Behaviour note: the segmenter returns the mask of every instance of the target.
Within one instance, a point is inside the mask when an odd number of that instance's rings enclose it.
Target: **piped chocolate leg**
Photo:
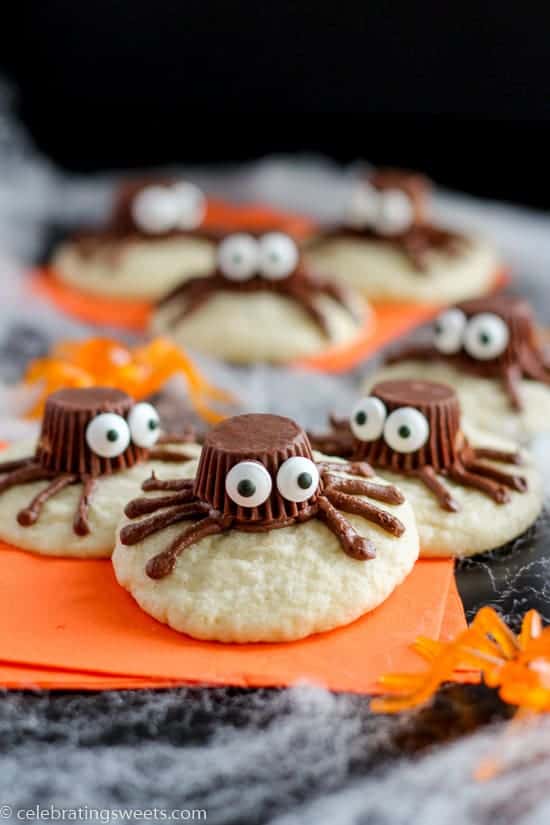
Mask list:
[[[171,543],[168,548],[150,559],[146,566],[146,574],[153,579],[160,579],[170,574],[174,568],[178,557],[184,550],[208,536],[221,533],[225,528],[218,515],[211,515],[191,527]]]
[[[441,355],[435,347],[430,342],[418,342],[416,343],[410,343],[388,353],[384,360],[386,364],[390,364],[409,359],[427,360],[436,359],[440,359]]]
[[[487,466],[478,462],[472,462],[465,465],[467,470],[485,478],[491,479],[502,485],[521,493],[526,492],[528,488],[527,480],[522,476],[506,473],[492,467]]]
[[[415,474],[415,477],[422,481],[427,488],[434,494],[442,508],[450,512],[457,512],[461,509],[459,504],[453,497],[450,491],[442,481],[438,477],[433,468],[429,466],[421,467]]]
[[[162,447],[159,449],[154,449],[149,452],[148,460],[157,460],[166,462],[179,463],[191,460],[197,457],[186,453],[173,450],[163,449]]]
[[[514,365],[505,368],[503,376],[504,386],[513,408],[519,412],[523,410],[523,402],[520,395],[519,384],[521,377],[521,373],[518,367]]]
[[[474,447],[472,451],[474,458],[485,459],[504,463],[520,465],[523,463],[522,456],[519,451],[509,451],[491,448],[479,447]]]
[[[154,513],[162,509],[190,502],[194,497],[194,493],[192,487],[187,487],[182,490],[171,495],[161,496],[154,498],[143,497],[134,499],[127,504],[124,513],[129,518],[137,518],[149,514]]]
[[[338,491],[332,488],[328,488],[325,492],[324,495],[334,507],[347,513],[358,515],[375,524],[387,532],[397,537],[401,536],[405,531],[405,527],[399,519],[387,511],[377,507],[359,498]]]
[[[342,428],[330,432],[324,433],[308,433],[311,445],[316,450],[326,455],[332,455],[347,458],[352,456],[354,452],[354,438],[350,430],[346,431]]]
[[[122,528],[120,535],[121,542],[125,545],[133,545],[138,543],[158,531],[181,521],[193,518],[205,518],[210,510],[209,505],[198,502],[190,502],[163,511],[139,522],[134,524],[129,524]]]
[[[0,493],[5,491],[15,486],[22,484],[51,479],[53,474],[52,471],[46,470],[39,465],[33,463],[19,467],[0,479]]]
[[[452,479],[466,487],[471,487],[484,493],[499,504],[507,503],[510,499],[510,495],[507,489],[501,485],[487,478],[468,471],[465,467],[455,465],[446,472]]]
[[[393,485],[386,485],[374,482],[356,478],[348,478],[332,475],[325,473],[323,479],[329,489],[344,493],[355,495],[367,496],[381,502],[392,504],[400,504],[404,502],[405,498],[399,489]]]
[[[328,471],[345,473],[366,478],[370,478],[375,474],[373,469],[368,463],[363,461],[353,462],[329,462],[323,461],[318,464],[321,472]]]
[[[95,485],[95,479],[90,476],[86,476],[82,479],[83,487],[73,522],[73,528],[75,533],[80,536],[84,536],[90,533],[90,527],[88,519],[89,505],[90,498]]]
[[[193,489],[194,479],[184,478],[186,479],[179,479],[161,480],[157,478],[154,471],[151,476],[143,482],[142,489],[147,492],[150,491],[180,491],[186,489]]]
[[[522,354],[521,367],[523,374],[530,379],[546,384],[550,384],[550,353],[540,350],[534,353],[530,351]]]
[[[43,490],[33,498],[28,506],[17,513],[17,521],[21,526],[28,527],[34,524],[38,519],[45,503],[66,487],[74,483],[78,480],[76,476],[68,474],[64,474],[56,478]]]
[[[350,523],[333,505],[326,496],[320,496],[318,500],[319,516],[331,531],[338,539],[345,553],[353,559],[361,561],[376,558],[376,548],[371,540],[360,535]]]
[[[10,473],[23,467],[31,465],[35,463],[34,457],[29,457],[0,463],[0,474]]]
[[[322,331],[325,335],[329,335],[329,329],[326,317],[315,301],[315,292],[312,293],[309,288],[303,287],[297,282],[295,284],[292,279],[285,281],[284,290],[281,289],[282,294],[288,296],[297,303]]]

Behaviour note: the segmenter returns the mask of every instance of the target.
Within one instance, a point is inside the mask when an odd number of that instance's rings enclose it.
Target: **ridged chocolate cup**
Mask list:
[[[493,359],[482,361],[473,358],[463,351],[454,357],[461,365],[477,374],[491,376],[499,373],[502,367],[514,364],[523,363],[529,352],[537,351],[539,347],[534,316],[532,309],[528,302],[522,298],[508,295],[493,295],[461,302],[457,306],[469,319],[476,315],[483,313],[491,313],[497,315],[507,324],[509,332],[509,341],[507,347],[501,355]]]
[[[301,456],[314,460],[307,434],[294,422],[288,418],[267,414],[246,414],[225,420],[210,431],[206,436],[199,463],[194,489],[195,495],[202,501],[208,502],[212,507],[227,516],[233,516],[240,525],[262,523],[268,524],[297,518],[303,512],[307,511],[318,496],[318,491],[304,502],[296,503],[284,499],[277,490],[276,478],[279,467],[290,457]],[[227,495],[225,487],[226,477],[231,468],[242,461],[256,461],[263,465],[272,477],[272,491],[267,501],[257,507],[247,508],[238,505]]]
[[[392,449],[382,437],[374,441],[366,442],[355,439],[353,456],[354,460],[363,460],[377,467],[407,473],[430,465],[435,471],[451,467],[456,462],[465,446],[465,440],[460,429],[460,407],[455,391],[447,385],[419,380],[393,380],[379,383],[371,390],[370,395],[378,398],[385,404],[388,414],[401,407],[412,407],[423,413],[429,423],[430,431],[428,440],[419,450],[409,453],[401,453]]]
[[[48,397],[35,459],[46,469],[58,473],[64,472],[95,477],[112,474],[120,470],[126,469],[147,458],[149,451],[135,445],[131,442],[121,455],[111,458],[101,457],[92,452],[86,441],[86,429],[90,421],[101,413],[114,413],[126,419],[135,402],[130,396],[119,390],[112,388],[92,387],[59,390]]]
[[[402,190],[409,198],[414,209],[413,225],[421,225],[429,219],[431,187],[430,181],[424,176],[418,173],[406,170],[388,168],[375,171],[368,178],[368,182],[375,188],[381,191],[392,189]]]

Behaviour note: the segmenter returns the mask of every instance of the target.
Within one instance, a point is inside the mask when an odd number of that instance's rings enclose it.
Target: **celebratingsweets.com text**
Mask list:
[[[208,817],[206,809],[177,808],[173,809],[156,807],[146,808],[106,808],[84,805],[73,807],[64,807],[53,805],[36,805],[28,807],[13,807],[7,804],[0,804],[0,820],[14,822],[93,822],[103,823],[126,822],[172,822],[176,823],[195,822],[207,822]]]

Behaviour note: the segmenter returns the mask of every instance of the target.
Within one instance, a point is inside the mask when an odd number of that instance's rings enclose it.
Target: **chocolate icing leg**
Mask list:
[[[504,487],[489,479],[468,471],[466,468],[459,465],[456,465],[446,471],[451,478],[461,484],[477,489],[492,498],[496,503],[501,504],[509,502],[510,498],[510,494]]]
[[[95,479],[90,476],[82,478],[83,488],[73,522],[73,529],[76,534],[80,536],[87,535],[90,531],[90,527],[88,519],[89,502],[95,483]]]
[[[409,359],[429,360],[432,359],[441,359],[441,355],[435,347],[431,343],[425,342],[418,342],[405,345],[388,354],[384,359],[385,363],[390,364]]]
[[[136,518],[147,514],[154,513],[161,509],[189,502],[194,498],[192,487],[187,487],[182,490],[171,495],[149,498],[145,497],[135,499],[129,502],[125,509],[126,516],[130,518]]]
[[[153,579],[160,579],[170,574],[174,568],[178,557],[185,549],[206,537],[220,533],[225,529],[220,517],[216,514],[207,517],[187,530],[184,534],[179,536],[163,551],[150,559],[146,566],[146,574]]]
[[[509,451],[491,448],[479,447],[474,447],[472,451],[474,458],[485,459],[500,462],[519,465],[523,463],[521,453],[518,451]]]
[[[150,460],[157,460],[176,463],[192,460],[196,457],[194,456],[173,450],[167,450],[160,448],[162,449],[154,449],[150,451],[148,458]]]
[[[35,463],[34,457],[29,457],[0,463],[0,474],[9,473],[20,468],[28,466]]]
[[[37,464],[32,463],[21,467],[9,473],[4,478],[0,479],[0,493],[20,484],[30,483],[32,482],[50,479],[52,478],[53,473]]]
[[[194,480],[189,478],[181,479],[159,480],[153,471],[151,476],[143,482],[142,487],[143,491],[178,491],[186,489],[192,489],[194,484]]]
[[[354,478],[347,478],[331,475],[326,472],[323,476],[323,480],[327,485],[328,489],[333,489],[339,492],[348,493],[354,495],[367,496],[376,500],[391,504],[400,504],[404,502],[404,497],[400,490],[393,485],[385,485],[370,481]]]
[[[45,503],[66,487],[76,482],[78,477],[69,474],[65,474],[57,477],[43,490],[32,499],[28,506],[20,511],[17,516],[17,520],[20,525],[26,527],[33,525],[38,519]]]
[[[376,548],[371,540],[360,535],[345,517],[341,515],[325,495],[318,498],[319,516],[338,539],[345,553],[353,559],[361,561],[376,558]]]
[[[127,545],[133,545],[164,528],[190,518],[204,518],[210,510],[209,505],[199,502],[192,501],[163,511],[135,524],[129,524],[122,528],[120,535],[121,543]]]
[[[505,368],[503,377],[504,381],[504,386],[513,408],[519,412],[523,410],[523,404],[519,390],[519,382],[521,378],[521,372],[518,366],[514,365],[511,365]]]
[[[375,474],[373,469],[368,463],[363,461],[351,462],[327,462],[323,461],[318,464],[321,472],[328,471],[347,473],[348,474],[367,478],[371,477]]]
[[[422,481],[427,488],[435,495],[441,507],[451,512],[457,512],[461,509],[459,504],[453,497],[450,491],[438,477],[432,467],[428,466],[424,466],[414,473],[415,477]]]
[[[529,487],[525,478],[519,475],[509,474],[492,467],[487,466],[478,462],[473,462],[466,465],[467,470],[483,477],[490,479],[519,492],[526,492]]]
[[[388,512],[369,503],[363,500],[341,492],[333,488],[328,488],[325,492],[325,496],[334,507],[345,512],[360,516],[377,525],[387,532],[397,537],[401,536],[405,532],[405,528],[403,524],[399,519]]]

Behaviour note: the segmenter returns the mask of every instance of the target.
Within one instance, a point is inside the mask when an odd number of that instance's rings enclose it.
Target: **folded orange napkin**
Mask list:
[[[453,562],[449,560],[420,560],[409,577],[381,607],[346,627],[292,643],[231,645],[193,640],[151,619],[116,582],[110,561],[57,559],[36,556],[0,543],[0,684],[10,687],[23,687],[32,684],[43,687],[84,689],[149,687],[182,684],[254,686],[286,686],[301,681],[315,682],[337,691],[372,692],[381,673],[415,670],[423,665],[409,646],[419,634],[439,639],[443,625],[453,631],[465,626],[463,613],[454,596]]]

